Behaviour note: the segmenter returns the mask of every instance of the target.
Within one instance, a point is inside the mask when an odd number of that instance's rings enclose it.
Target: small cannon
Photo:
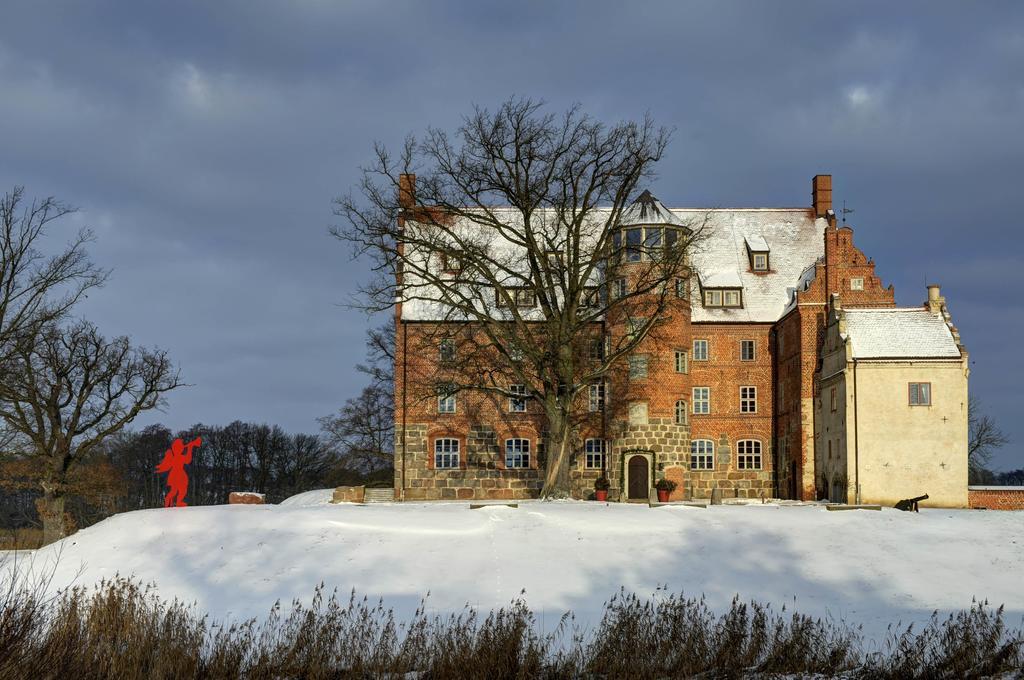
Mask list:
[[[919,512],[918,505],[920,501],[926,500],[930,497],[926,494],[915,498],[901,500],[896,503],[895,508],[902,511],[910,511]]]

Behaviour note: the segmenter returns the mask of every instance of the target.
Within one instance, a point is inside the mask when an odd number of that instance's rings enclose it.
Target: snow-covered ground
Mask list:
[[[752,505],[697,508],[566,502],[524,502],[516,509],[498,505],[471,511],[467,503],[328,505],[329,492],[308,492],[279,505],[243,505],[145,510],[116,516],[30,555],[19,554],[18,567],[53,573],[52,588],[92,583],[102,578],[130,574],[157,585],[162,595],[196,602],[216,618],[265,615],[275,600],[308,599],[318,583],[384,600],[401,615],[409,615],[429,590],[429,611],[460,610],[466,603],[485,609],[506,605],[525,589],[525,600],[549,626],[564,610],[572,610],[583,624],[600,618],[603,601],[621,588],[649,595],[660,585],[692,595],[705,594],[712,605],[723,610],[734,595],[864,624],[867,635],[882,635],[890,622],[924,620],[933,612],[969,607],[973,598],[1006,605],[1011,624],[1020,625],[1024,614],[1024,513],[924,510],[919,515],[892,510],[828,512],[821,506]]]

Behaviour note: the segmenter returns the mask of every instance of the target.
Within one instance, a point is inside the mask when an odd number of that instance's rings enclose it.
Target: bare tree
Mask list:
[[[0,357],[11,350],[13,341],[31,329],[61,318],[92,288],[102,285],[108,273],[94,266],[87,257],[84,246],[93,236],[88,230],[81,230],[59,255],[47,257],[38,249],[52,223],[74,212],[72,208],[50,197],[25,204],[24,187],[16,187],[0,199]]]
[[[688,254],[704,225],[682,225],[634,243],[620,238],[618,228],[640,181],[650,178],[669,141],[669,132],[646,119],[605,126],[574,107],[560,116],[544,112],[542,103],[512,98],[493,112],[478,108],[466,118],[454,137],[432,128],[421,141],[408,137],[397,158],[377,144],[375,164],[365,170],[358,192],[336,200],[336,212],[345,222],[331,231],[370,259],[376,276],[360,289],[358,304],[372,310],[387,309],[399,298],[407,310],[416,305],[438,324],[417,327],[431,345],[439,338],[455,344],[458,359],[441,374],[419,375],[423,400],[442,391],[466,391],[508,399],[510,384],[523,384],[545,418],[545,477],[542,497],[568,496],[571,444],[583,416],[582,396],[590,383],[607,379],[631,352],[673,318],[677,286],[689,276]],[[630,331],[605,335],[605,329],[616,325]],[[406,177],[417,174],[414,197]],[[620,279],[629,285],[612,287]]]
[[[0,418],[28,442],[28,455],[44,461],[40,484],[43,493],[38,505],[46,544],[66,535],[65,510],[69,472],[107,439],[127,426],[140,412],[158,407],[165,393],[182,385],[176,370],[164,352],[133,348],[126,337],[105,340],[90,323],[82,322],[66,327],[50,321],[35,332],[20,335],[0,367]]]
[[[968,458],[970,470],[973,474],[987,469],[994,451],[1009,443],[1009,438],[1004,434],[991,417],[981,412],[981,403],[976,397],[970,396],[968,404],[968,425],[969,429]]]
[[[395,321],[392,315],[384,325],[367,331],[367,354],[365,362],[356,365],[357,370],[370,376],[371,382],[358,396],[348,399],[338,412],[318,419],[328,444],[339,453],[344,465],[365,473],[392,463],[394,452],[394,372],[395,350]]]

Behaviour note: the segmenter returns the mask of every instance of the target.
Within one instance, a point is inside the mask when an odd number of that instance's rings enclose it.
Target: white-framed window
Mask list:
[[[753,269],[756,271],[768,271],[768,253],[757,252],[753,254]]]
[[[614,279],[612,282],[611,293],[613,299],[619,299],[625,297],[627,293],[627,280],[623,277]]]
[[[675,296],[680,299],[689,299],[689,280],[685,278],[675,278]]]
[[[460,273],[463,268],[463,255],[462,251],[445,251],[441,252],[442,269],[444,273],[454,275]]]
[[[706,290],[704,293],[704,305],[710,307],[722,307],[722,290]]]
[[[674,356],[675,360],[675,371],[678,373],[688,373],[688,353],[684,350],[675,350]]]
[[[439,348],[439,358],[441,362],[446,363],[454,362],[456,357],[456,346],[455,341],[449,338],[445,338],[440,341]]]
[[[504,288],[505,292],[515,305],[520,308],[531,308],[536,307],[537,301],[536,293],[533,288],[524,286]],[[506,307],[505,297],[498,291],[496,291],[496,303],[499,308]]]
[[[586,439],[584,448],[585,458],[585,469],[605,469],[605,457],[607,448],[607,444],[606,440],[600,439]]]
[[[740,345],[740,357],[742,361],[755,361],[755,340],[741,340]]]
[[[629,357],[629,376],[630,380],[641,380],[648,378],[648,356],[645,354],[634,354]]]
[[[850,290],[864,290],[864,281],[863,277],[855,277],[850,279]]]
[[[741,440],[737,442],[737,469],[742,470],[758,470],[762,469],[762,445],[760,441],[756,440]]]
[[[692,387],[692,392],[693,414],[710,414],[710,387]]]
[[[435,468],[439,469],[456,468],[460,467],[460,440],[455,438],[435,438],[434,455]]]
[[[519,347],[513,347],[509,349],[509,356],[511,360],[515,362],[519,362],[523,360],[524,356],[523,350]]]
[[[523,413],[527,410],[526,406],[527,402],[526,397],[527,393],[525,384],[512,384],[509,388],[510,395],[509,400],[509,412],[516,413]]]
[[[510,438],[505,441],[505,468],[528,468],[530,456],[530,440],[522,438]]]
[[[642,259],[643,229],[639,227],[626,229],[626,261],[631,262],[638,262]]]
[[[740,386],[740,413],[752,414],[757,412],[757,388],[754,386]]]
[[[438,392],[438,413],[456,413],[456,396],[454,386],[448,385],[443,385]]]
[[[688,406],[685,400],[680,399],[675,402],[675,424],[680,425],[686,425],[688,416]]]
[[[642,330],[647,323],[647,317],[632,317],[628,320],[627,327],[627,333],[630,339],[631,340],[635,339],[636,335]]]
[[[741,295],[739,290],[725,290],[723,293],[723,300],[722,305],[725,307],[741,307]]]
[[[690,467],[691,470],[714,470],[714,443],[712,440],[700,439],[691,440]]]
[[[693,361],[708,361],[708,348],[709,350],[708,340],[704,339],[697,339],[693,341]]]
[[[605,397],[606,387],[604,381],[597,381],[590,383],[588,389],[588,410],[591,412],[599,412],[603,410],[605,405]]]
[[[914,406],[931,406],[931,387],[930,383],[924,382],[918,382],[916,383],[909,383],[908,387],[909,397],[909,405]]]

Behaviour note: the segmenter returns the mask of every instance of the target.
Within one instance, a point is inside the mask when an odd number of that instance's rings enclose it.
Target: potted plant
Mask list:
[[[667,502],[672,491],[676,489],[677,485],[674,481],[662,477],[655,485],[657,492],[658,502]]]
[[[595,499],[602,502],[607,501],[608,490],[610,486],[610,483],[606,476],[601,476],[596,479],[594,483],[595,495]]]

